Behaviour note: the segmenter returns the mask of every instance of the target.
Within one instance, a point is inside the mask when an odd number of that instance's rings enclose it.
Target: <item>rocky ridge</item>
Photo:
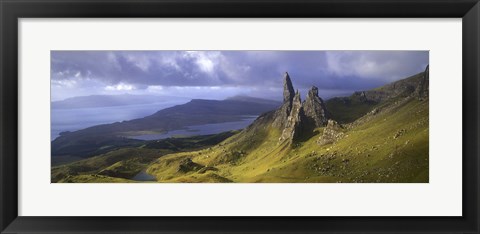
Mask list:
[[[298,89],[295,93],[290,76],[286,71],[283,78],[283,103],[277,110],[263,114],[252,125],[247,128],[247,131],[265,126],[266,122],[280,131],[279,144],[289,140],[290,143],[311,137],[316,128],[325,127],[323,134],[319,138],[317,143],[321,145],[332,143],[343,137],[342,129],[351,127],[354,123],[343,125],[334,120],[327,109],[325,102],[318,96],[318,88],[314,86],[310,88],[303,103]],[[428,87],[429,69],[427,65],[425,71],[411,77],[403,79],[373,90],[355,92],[350,98],[355,98],[362,102],[371,103],[372,107],[382,102],[396,98],[400,98],[397,105],[390,105],[392,108],[399,105],[410,98],[415,97],[422,99],[428,98]],[[370,111],[354,122],[359,123],[380,112],[385,110],[381,106]],[[343,99],[348,100],[348,98]]]

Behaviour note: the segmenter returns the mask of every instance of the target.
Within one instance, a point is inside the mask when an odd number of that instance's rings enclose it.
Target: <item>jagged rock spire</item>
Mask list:
[[[289,114],[290,115],[292,107],[292,103],[295,95],[295,92],[289,75],[288,72],[285,72],[283,80],[284,87],[283,94],[283,103],[281,107],[275,112],[275,119],[273,123],[273,126],[277,128],[282,129],[285,127]]]
[[[290,102],[293,100],[295,94],[293,86],[289,75],[288,72],[285,72],[284,77],[284,85],[283,98],[283,103]]]
[[[294,141],[300,137],[310,135],[316,127],[325,126],[328,120],[328,115],[323,100],[318,95],[318,89],[314,85],[309,91],[305,102],[302,103],[300,94],[298,90],[294,90],[289,74],[285,73],[284,78],[283,105],[274,113],[274,119],[272,126],[281,130],[282,133],[279,139],[280,143],[286,140]]]
[[[314,86],[312,86],[308,92],[305,102],[303,104],[303,108],[306,116],[309,122],[310,127],[312,128],[321,127],[326,125],[328,120],[328,115],[324,102],[318,95],[318,88]]]

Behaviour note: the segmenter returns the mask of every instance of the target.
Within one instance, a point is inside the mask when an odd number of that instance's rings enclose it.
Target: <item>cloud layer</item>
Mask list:
[[[152,94],[198,98],[211,98],[220,99],[238,94],[277,99],[281,96],[282,74],[287,70],[291,76],[295,87],[303,91],[312,85],[319,87],[321,96],[326,97],[346,94],[352,91],[373,88],[417,73],[423,70],[428,63],[428,51],[423,51],[51,51],[51,68],[52,100],[58,100],[74,96],[97,94],[116,94],[121,93]]]

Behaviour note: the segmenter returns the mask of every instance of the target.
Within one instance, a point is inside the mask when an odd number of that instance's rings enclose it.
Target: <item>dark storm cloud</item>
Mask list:
[[[109,85],[113,85],[121,83],[126,83],[136,85],[163,85],[167,86],[187,84],[192,85],[210,85],[215,82],[204,74],[200,74],[199,68],[195,63],[197,60],[192,56],[178,52],[85,52],[70,51],[64,52],[52,52],[52,79],[56,80],[69,79],[76,75],[80,79],[94,79]]]
[[[260,93],[267,89],[282,88],[282,74],[287,70],[292,78],[296,88],[305,89],[313,85],[325,90],[361,90],[371,88],[418,73],[428,64],[428,52],[410,51],[51,51],[51,71],[52,85],[58,88],[69,88],[74,92],[78,90],[91,90],[95,92],[143,90],[174,90],[180,87],[195,87],[208,93],[223,87],[237,87],[238,89],[255,90]]]

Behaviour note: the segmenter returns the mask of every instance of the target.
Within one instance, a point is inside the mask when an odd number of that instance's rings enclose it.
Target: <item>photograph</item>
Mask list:
[[[390,0],[360,1],[342,0],[192,1],[150,0],[95,1],[89,0],[0,0],[0,100],[0,233],[170,233],[174,234],[237,233],[253,234],[358,233],[452,233],[479,234],[480,128],[480,0],[414,0],[410,1]]]
[[[429,183],[429,51],[398,50],[219,50],[50,50],[50,99],[51,183]]]

